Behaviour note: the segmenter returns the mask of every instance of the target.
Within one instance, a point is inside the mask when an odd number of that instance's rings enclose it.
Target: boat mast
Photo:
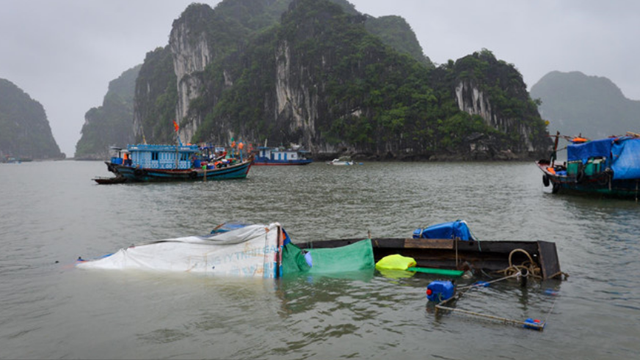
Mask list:
[[[558,130],[557,133],[555,137],[554,149],[551,155],[551,167],[553,167],[556,159],[557,157],[557,150],[560,134]]]

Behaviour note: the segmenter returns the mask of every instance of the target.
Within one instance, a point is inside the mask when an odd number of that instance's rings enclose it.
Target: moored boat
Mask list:
[[[341,157],[334,159],[331,161],[327,162],[328,165],[347,166],[355,165],[355,162],[348,156],[341,156]]]
[[[127,182],[127,180],[124,176],[120,175],[118,175],[114,177],[97,177],[93,179],[96,183],[101,184],[118,184]]]
[[[201,149],[196,145],[157,145],[139,144],[137,145],[129,145],[126,150],[118,148],[112,148],[118,154],[107,163],[108,170],[130,182],[181,181],[197,181],[235,179],[246,178],[251,166],[251,158],[247,159],[232,157],[225,157],[215,158],[201,155]]]
[[[545,187],[552,186],[552,193],[560,192],[589,194],[625,198],[633,198],[637,199],[640,194],[640,135],[628,132],[625,136],[616,136],[603,139],[591,140],[581,137],[572,138],[556,135],[555,150],[550,160],[544,159],[535,162],[543,173],[542,181]],[[567,148],[567,161],[561,164],[555,162],[559,137],[569,141]]]
[[[286,149],[282,147],[258,147],[258,153],[254,158],[253,165],[264,166],[270,165],[268,166],[305,165],[309,164],[314,161],[307,158],[308,151],[300,149]]]

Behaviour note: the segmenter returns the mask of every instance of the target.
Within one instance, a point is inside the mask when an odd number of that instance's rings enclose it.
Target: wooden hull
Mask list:
[[[96,183],[101,184],[118,184],[127,182],[126,178],[122,176],[117,176],[112,178],[98,177],[93,179]]]
[[[553,172],[549,170],[551,164],[546,160],[541,160],[535,163],[543,173],[543,185],[552,187],[552,193],[558,193],[589,194],[610,197],[637,199],[640,192],[640,179],[622,180],[613,180],[611,175],[606,172],[599,173],[591,176],[586,175],[576,176],[570,176],[558,175],[554,172],[564,169],[562,165],[556,165]]]
[[[108,164],[109,170],[121,175],[129,181],[134,182],[155,182],[178,181],[195,181],[216,180],[239,179],[246,178],[251,166],[251,161],[246,161],[232,166],[206,170],[199,168],[195,168],[182,170],[164,169],[141,169],[128,166]]]
[[[418,267],[459,270],[468,269],[494,272],[507,269],[511,265],[520,265],[530,260],[522,251],[513,251],[519,249],[526,251],[533,259],[540,268],[542,279],[560,278],[562,274],[560,268],[555,243],[544,241],[468,241],[445,239],[381,238],[383,239],[372,239],[375,262],[389,255],[398,254],[415,259]],[[351,244],[363,239],[346,239],[344,240],[335,240],[315,241],[296,245],[303,249],[324,248],[333,248]]]

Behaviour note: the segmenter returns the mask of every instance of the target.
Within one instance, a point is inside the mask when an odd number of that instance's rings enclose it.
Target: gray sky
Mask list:
[[[467,55],[485,48],[493,52],[497,58],[513,64],[522,74],[529,88],[550,71],[580,71],[588,75],[606,77],[613,81],[629,99],[640,100],[640,67],[637,62],[640,49],[640,1],[631,0],[350,0],[359,11],[374,16],[399,15],[405,18],[416,34],[425,54],[438,64]],[[90,108],[100,106],[108,87],[108,83],[133,66],[142,63],[147,52],[167,44],[172,23],[193,0],[0,0],[0,78],[11,81],[43,105],[57,143],[69,158],[73,156],[84,120],[84,115]],[[215,7],[217,0],[198,1]]]

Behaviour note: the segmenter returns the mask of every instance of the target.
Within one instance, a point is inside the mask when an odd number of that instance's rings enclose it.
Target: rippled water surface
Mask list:
[[[370,358],[517,359],[540,357],[555,359],[636,358],[640,352],[640,239],[640,204],[630,201],[554,195],[542,187],[541,175],[533,163],[367,163],[352,167],[334,167],[319,163],[301,167],[253,167],[246,180],[198,183],[95,185],[90,178],[109,175],[103,162],[63,162],[0,164],[0,300],[0,358],[120,358],[307,359]],[[377,273],[359,273],[328,277],[290,277],[276,281],[119,271],[89,271],[74,268],[75,258],[99,256],[132,244],[158,239],[207,233],[216,225],[230,219],[261,223],[280,222],[296,242],[337,238],[372,237],[409,237],[415,228],[464,218],[480,240],[547,240],[556,242],[562,270],[570,275],[567,281],[530,282],[527,289],[506,281],[469,293],[455,304],[457,308],[518,320],[530,317],[548,320],[543,333],[456,313],[435,315],[425,299],[425,286],[436,278],[423,275],[392,280]],[[547,287],[558,291],[558,297],[543,294]]]

